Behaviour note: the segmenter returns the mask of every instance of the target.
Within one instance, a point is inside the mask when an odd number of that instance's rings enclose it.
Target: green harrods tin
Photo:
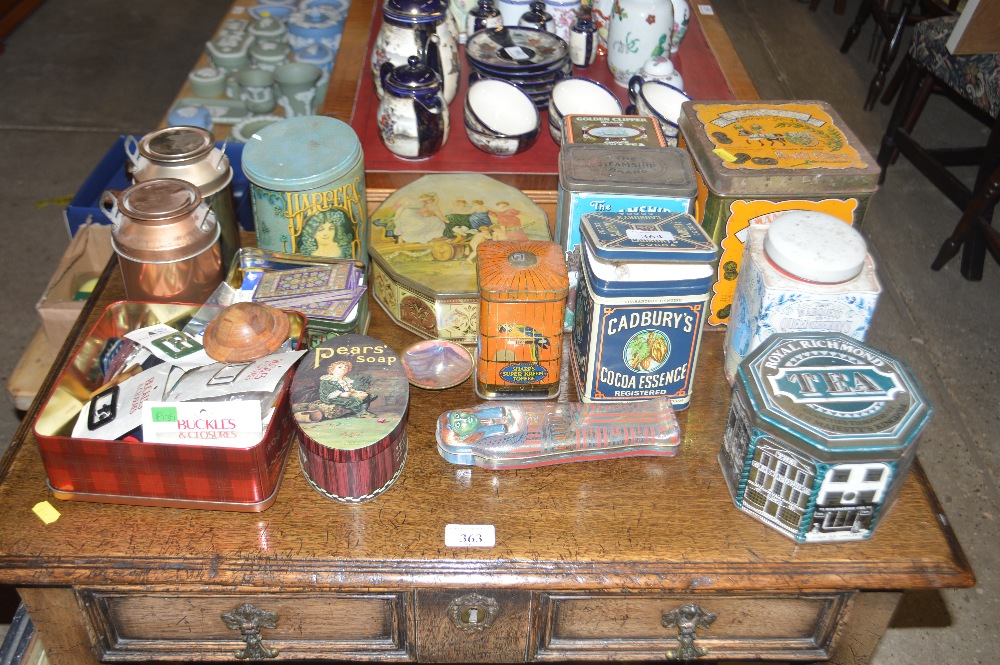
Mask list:
[[[799,542],[837,542],[869,538],[895,498],[915,457],[918,438],[933,411],[924,393],[905,365],[887,354],[839,333],[793,333],[773,335],[740,365],[719,460],[733,501],[740,510]]]
[[[284,119],[260,130],[251,137],[243,151],[242,167],[249,181],[258,248],[273,251],[334,258],[352,258],[368,263],[367,207],[363,153],[359,139],[349,125],[333,118],[321,116],[302,116]]]

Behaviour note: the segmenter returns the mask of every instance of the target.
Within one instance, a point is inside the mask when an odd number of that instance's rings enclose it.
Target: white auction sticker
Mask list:
[[[445,531],[445,546],[450,547],[495,547],[495,527],[491,525],[475,525],[447,524]]]
[[[709,4],[699,4],[698,6],[700,14],[705,15],[714,15],[714,11],[713,7]]]

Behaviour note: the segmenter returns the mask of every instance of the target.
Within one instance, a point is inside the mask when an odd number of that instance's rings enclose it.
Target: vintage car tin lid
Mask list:
[[[609,213],[584,213],[581,218],[581,234],[589,249],[599,258],[608,261],[635,262],[675,262],[695,263],[710,262],[716,259],[718,247],[691,215],[680,213],[640,213],[613,212]]]
[[[547,301],[558,300],[567,296],[569,284],[564,251],[560,244],[550,241],[485,241],[478,247],[477,266],[477,279],[482,298],[491,301]]]
[[[311,189],[329,182],[350,169],[362,157],[362,149],[358,137],[349,125],[332,117],[311,115],[286,118],[266,126],[250,136],[242,152],[242,169],[251,182],[261,187],[282,191]]]
[[[567,191],[595,191],[614,194],[634,194],[638,196],[670,196],[680,198],[694,198],[697,194],[697,181],[690,158],[685,150],[672,147],[638,150],[631,146],[620,146],[577,144],[565,144],[559,149],[559,173],[560,189]]]
[[[720,196],[757,195],[776,197],[871,193],[876,190],[880,169],[875,160],[828,103],[819,101],[689,101],[682,104],[679,126],[698,171],[711,191]]]
[[[885,353],[841,333],[805,333],[773,334],[740,364],[735,390],[744,391],[751,402],[754,418],[783,431],[788,443],[823,461],[837,461],[839,455],[848,455],[857,460],[883,460],[899,458],[916,439],[933,411],[924,392],[903,363]]]
[[[299,363],[291,388],[292,409],[302,444],[315,454],[333,461],[355,461],[371,457],[404,436],[409,394],[409,383],[398,355],[386,344],[370,336],[349,334],[329,339],[309,351]]]

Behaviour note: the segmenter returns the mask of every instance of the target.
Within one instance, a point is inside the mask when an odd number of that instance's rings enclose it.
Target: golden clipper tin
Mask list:
[[[369,336],[349,334],[329,339],[313,349],[300,361],[291,390],[292,409],[298,432],[300,461],[306,478],[315,489],[325,496],[342,502],[357,503],[372,499],[389,488],[402,471],[407,453],[407,419],[409,384],[401,362],[395,351],[387,345]]]
[[[689,405],[717,247],[689,214],[593,214],[583,215],[583,277],[577,291],[572,344],[573,374],[580,400],[587,402],[615,402],[668,397],[676,410]]]
[[[287,118],[271,124],[255,133],[242,152],[242,168],[249,181],[257,245],[260,249],[296,254],[368,261],[367,206],[363,151],[359,139],[349,125],[335,118],[311,115]]]
[[[699,180],[698,208],[702,225],[721,249],[707,323],[714,326],[727,324],[749,226],[768,225],[775,213],[796,210],[827,213],[855,226],[861,226],[871,197],[876,190],[880,170],[875,160],[828,103],[815,101],[748,101],[690,102],[683,103],[679,126],[692,157]]]
[[[916,455],[917,442],[933,411],[922,389],[903,363],[844,334],[814,332],[773,335],[740,364],[719,459],[732,500],[740,510],[798,542],[838,542],[869,538],[893,502]]]
[[[477,274],[481,297],[479,311],[479,337],[476,361],[476,393],[486,398],[510,397],[523,399],[555,397],[559,393],[560,383],[564,315],[569,284],[564,253],[560,245],[551,241],[488,241],[480,245],[477,258]]]

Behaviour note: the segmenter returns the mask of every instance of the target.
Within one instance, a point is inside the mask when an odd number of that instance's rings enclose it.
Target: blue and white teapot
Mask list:
[[[408,159],[422,159],[432,156],[444,146],[449,134],[449,115],[448,106],[441,94],[441,82],[436,72],[417,56],[409,56],[406,66],[395,66],[389,62],[383,63],[380,72],[380,81],[384,92],[377,110],[380,136],[386,147],[397,156]]]

